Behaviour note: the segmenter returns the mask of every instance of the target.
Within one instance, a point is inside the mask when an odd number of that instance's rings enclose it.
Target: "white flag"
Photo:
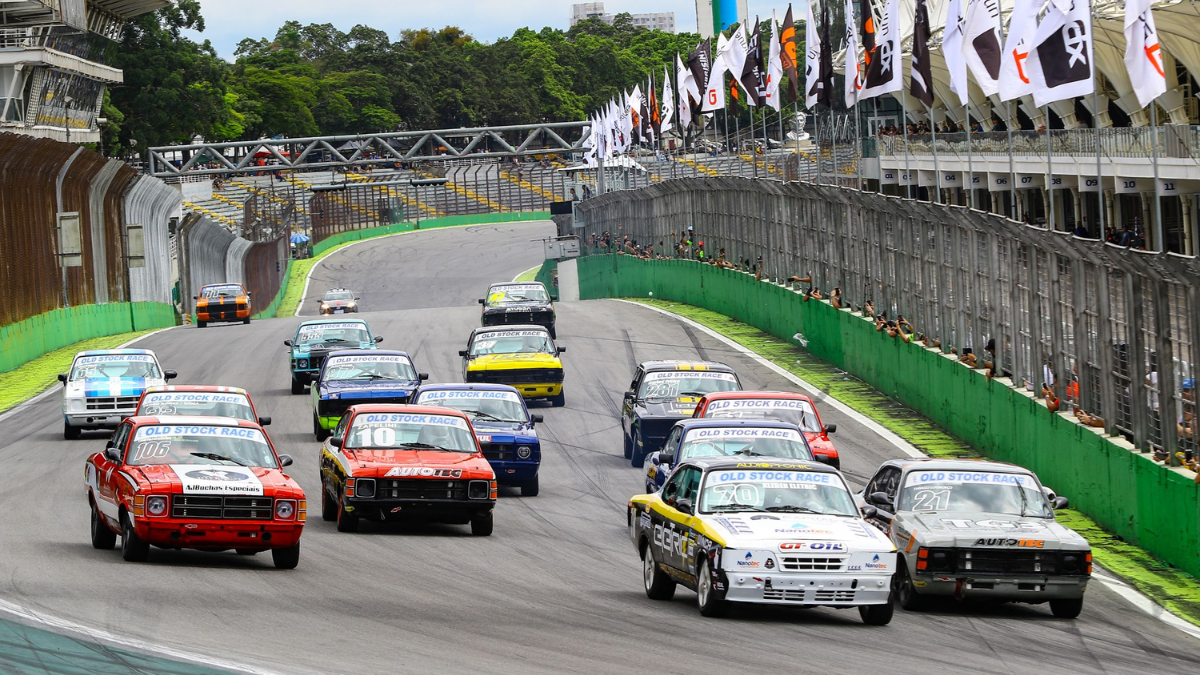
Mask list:
[[[1036,106],[1040,107],[1056,101],[1087,95],[1094,91],[1094,59],[1090,0],[1053,0],[1050,5],[1031,42],[1032,47],[1026,60]]]
[[[1125,11],[1124,32],[1127,42],[1124,59],[1129,75],[1140,105],[1144,108],[1149,105],[1167,89],[1162,55],[1156,28],[1151,9],[1152,0],[1126,0]]]
[[[961,0],[950,0],[947,9],[946,24],[944,29],[942,51],[949,73],[950,87],[951,91],[957,94],[960,104],[966,106],[968,99],[967,62],[962,58],[965,24],[965,18],[962,11]]]
[[[727,70],[738,83],[745,67],[749,45],[744,30],[740,27],[732,33],[723,51],[719,49],[719,56],[725,64]]]
[[[866,71],[859,96],[860,100],[872,98],[885,94],[903,90],[903,85],[900,12],[898,0],[888,0],[885,7],[885,14],[881,17],[882,25],[875,28],[876,44],[874,52]]]
[[[676,63],[679,96],[678,109],[680,130],[686,130],[691,124],[691,99],[699,100],[699,94],[690,69],[686,67],[678,53]]]
[[[664,135],[673,127],[672,122],[674,116],[675,104],[675,99],[672,87],[669,67],[664,64],[664,79],[662,99],[661,104],[660,135]]]
[[[711,71],[709,75],[709,80],[706,84],[701,112],[710,112],[725,108],[725,99],[724,76],[726,69],[726,63],[723,54],[729,50],[730,42],[723,33],[719,35],[716,52],[712,61]],[[740,70],[736,72],[740,75]]]
[[[1037,6],[1033,0],[1015,0],[1009,23],[1007,36],[1002,56],[1000,75],[998,79],[998,90],[1001,101],[1009,101],[1032,93],[1032,87],[1028,76],[1025,61],[1028,54],[1030,42],[1037,28]]]
[[[817,105],[818,89],[820,85],[820,66],[819,62],[821,46],[820,36],[813,8],[816,0],[810,0],[807,4],[806,11],[805,44],[806,48],[805,59],[805,108],[813,108]]]
[[[780,85],[783,77],[783,69],[779,36],[781,30],[773,15],[771,23],[772,33],[768,54],[767,67],[767,77],[766,88],[764,92],[764,99],[766,104],[778,112],[781,107]]]
[[[625,152],[635,142],[634,135],[634,128],[629,95],[625,94],[622,100],[621,121],[621,127],[619,136],[621,143],[620,151]]]
[[[858,39],[855,24],[853,0],[845,0],[846,45],[844,68],[844,100],[847,108],[853,108],[858,101],[859,90],[862,86],[859,75]]]
[[[630,122],[629,126],[631,130],[630,138],[634,142],[641,142],[647,139],[642,136],[643,123],[640,112],[643,100],[643,95],[640,89],[640,85],[635,85],[633,91],[629,96],[627,102],[627,107],[629,108]]]
[[[963,45],[963,56],[976,82],[985,95],[990,96],[998,93],[998,80],[1001,62],[1001,45],[999,29],[1000,19],[1000,9],[999,0],[971,0],[966,15]]]

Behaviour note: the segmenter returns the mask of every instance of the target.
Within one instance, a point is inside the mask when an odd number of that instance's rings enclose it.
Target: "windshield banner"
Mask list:
[[[146,394],[143,400],[143,404],[160,403],[225,403],[248,404],[246,396],[241,394],[231,394],[196,392],[152,392]]]
[[[370,414],[359,414],[354,419],[354,429],[375,426],[389,426],[399,424],[437,425],[461,428],[467,431],[468,425],[465,419],[454,416],[430,415],[420,414],[384,413],[374,413]]]
[[[737,441],[758,439],[763,438],[787,440],[801,442],[801,434],[793,429],[770,428],[747,428],[735,427],[733,428],[708,428],[692,430],[685,438],[685,442],[733,440]]]
[[[977,484],[1000,485],[1017,485],[1030,489],[1036,489],[1036,485],[1032,477],[1028,475],[985,472],[935,471],[916,471],[909,474],[907,485],[942,484]]]
[[[711,379],[729,381],[733,382],[737,380],[732,373],[701,371],[663,371],[649,373],[644,377],[648,381],[674,379]]]
[[[446,390],[442,391],[432,391],[422,392],[417,403],[429,401],[446,400],[480,400],[485,399],[496,400],[521,401],[521,396],[515,392],[499,391]]]
[[[816,485],[837,485],[834,474],[813,472],[760,470],[748,471],[735,470],[731,471],[723,471],[719,470],[708,473],[708,485],[727,483],[778,483],[793,484]]]
[[[147,354],[115,354],[109,355],[82,357],[76,360],[75,365],[85,365],[105,363],[147,362],[153,362],[152,356]]]
[[[491,331],[478,333],[475,340],[492,339],[492,340],[503,337],[548,337],[548,331]]]
[[[205,437],[228,438],[239,438],[267,445],[265,437],[261,431],[257,429],[241,427],[182,425],[157,425],[140,427],[133,441],[142,441],[175,438],[198,438]]]
[[[721,400],[713,401],[706,407],[706,413],[734,410],[771,410],[792,409],[807,412],[812,410],[812,406],[807,401],[784,399],[742,399],[740,400]]]
[[[264,495],[263,485],[250,468],[196,465],[169,465],[181,482],[183,494],[238,495]],[[263,509],[269,508],[264,504]]]
[[[356,355],[352,356],[338,356],[327,359],[327,364],[331,366],[348,364],[371,363],[409,363],[408,359],[397,355]]]

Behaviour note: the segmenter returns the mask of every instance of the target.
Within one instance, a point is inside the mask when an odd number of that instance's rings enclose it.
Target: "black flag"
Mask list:
[[[692,107],[693,119],[699,119],[700,111],[703,101],[704,90],[706,89],[711,68],[712,60],[710,39],[706,39],[697,46],[697,49],[688,54],[687,67],[691,72],[698,89],[701,93],[701,100],[697,101],[693,100]]]
[[[819,57],[819,89],[817,103],[823,104],[832,109],[835,99],[833,83],[832,46],[830,35],[830,19],[827,0],[822,6],[822,11],[819,32],[820,30],[821,46]]]
[[[932,78],[928,42],[931,33],[926,0],[917,0],[915,10],[912,55],[910,93],[928,107],[933,108],[934,98],[931,88]]]
[[[761,43],[761,27],[757,20],[754,30],[751,34],[743,69],[739,79],[748,96],[748,103],[755,106],[759,106],[766,87],[766,74],[761,66],[763,59]]]

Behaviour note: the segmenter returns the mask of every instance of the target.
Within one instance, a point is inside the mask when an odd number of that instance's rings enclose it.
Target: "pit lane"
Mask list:
[[[565,346],[567,408],[544,408],[541,496],[521,499],[517,490],[502,490],[493,537],[475,538],[462,526],[401,527],[364,523],[359,534],[340,534],[319,518],[318,444],[312,438],[309,398],[289,395],[285,346],[299,319],[173,329],[140,342],[180,375],[178,382],[244,386],[274,423],[268,430],[279,451],[296,457],[292,473],[309,494],[309,517],[297,571],[273,570],[269,556],[152,551],[149,564],[125,564],[117,553],[91,549],[82,481],[83,458],[103,447],[103,435],[89,434],[76,443],[62,440],[58,396],[49,397],[0,422],[0,501],[9,517],[0,520],[0,598],[72,621],[189,652],[205,653],[282,672],[607,672],[784,671],[1047,673],[1112,672],[1195,673],[1200,665],[1200,642],[1152,619],[1100,584],[1092,583],[1080,620],[1054,620],[1045,606],[944,606],[917,615],[899,610],[889,628],[865,628],[854,611],[766,607],[736,610],[728,620],[704,620],[694,609],[695,594],[681,589],[673,602],[650,602],[641,589],[640,564],[625,535],[625,503],[644,481],[620,454],[619,402],[636,362],[656,358],[704,358],[724,361],[738,370],[746,388],[795,389],[794,385],[705,334],[659,313],[611,300],[558,304],[559,342]],[[541,261],[540,239],[554,232],[549,223],[454,228],[381,239],[336,253],[315,269],[302,315],[316,315],[315,298],[332,286],[355,289],[366,319],[388,348],[406,350],[433,381],[459,381],[459,351],[479,319],[478,299],[491,281],[507,280]],[[835,438],[850,481],[860,485],[881,460],[901,454],[895,447],[845,415],[823,405],[822,416],[839,427]]]

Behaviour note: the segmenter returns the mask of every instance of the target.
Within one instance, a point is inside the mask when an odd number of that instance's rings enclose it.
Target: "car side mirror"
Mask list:
[[[868,519],[875,518],[878,514],[878,510],[873,505],[865,504],[860,510],[863,517]]]
[[[634,398],[634,392],[630,391],[626,391],[624,395],[624,399],[626,400],[630,400]]]
[[[1052,509],[1057,510],[1065,509],[1069,507],[1069,501],[1067,497],[1061,496],[1056,496],[1052,501]]]
[[[259,416],[258,421],[260,426],[267,426],[271,424],[272,420],[271,416]]]
[[[825,425],[824,429],[826,434],[834,434],[837,430],[837,424],[828,424],[830,425]]]
[[[892,504],[890,499],[885,492],[874,492],[869,495],[866,500],[869,503],[878,506],[886,506],[890,507]]]
[[[382,342],[383,341],[383,337],[382,336],[378,336],[374,338],[374,343],[378,344]]]
[[[669,466],[673,460],[673,454],[666,451],[659,451],[654,457],[660,466]]]
[[[558,353],[564,353],[567,351],[566,347],[562,346],[558,346],[557,349]]]
[[[429,378],[429,374],[427,373],[419,373],[418,376],[419,381],[427,381]]]
[[[198,300],[198,296],[193,296],[194,301],[195,300]]]
[[[173,370],[164,370],[164,380],[170,380],[174,379],[178,377],[177,371]]]
[[[279,459],[281,467],[291,466],[294,462],[293,458],[288,454],[280,454]]]
[[[293,342],[291,339],[287,339],[282,342],[286,345],[285,346],[291,347],[293,346]]]
[[[361,297],[355,297],[354,300],[361,300]]]
[[[689,515],[694,514],[694,507],[691,500],[681,498],[676,501],[675,507],[678,511],[689,514]]]
[[[331,437],[329,440],[331,446],[337,448],[342,448],[342,438],[338,437]]]
[[[105,458],[112,462],[119,463],[121,462],[121,456],[119,450],[110,444],[106,449],[104,453]]]
[[[460,357],[462,357],[466,358],[468,355],[468,351],[466,350],[459,350],[458,353]]]
[[[483,305],[485,304],[485,299],[481,298],[479,299],[478,300],[478,304]]]
[[[543,415],[539,414],[530,414],[531,424],[543,423],[544,419]]]
[[[64,373],[60,373],[57,377],[58,381],[62,382],[62,383],[66,384],[68,379],[68,374]]]

